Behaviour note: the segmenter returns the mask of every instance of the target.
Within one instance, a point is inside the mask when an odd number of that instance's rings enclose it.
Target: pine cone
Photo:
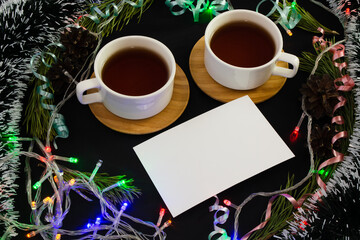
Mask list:
[[[73,28],[64,29],[66,30],[61,34],[60,39],[61,43],[66,47],[66,53],[70,56],[77,59],[81,59],[86,58],[93,50],[94,52],[97,42],[97,38],[87,30],[86,30],[82,28],[77,28],[73,27]]]
[[[310,143],[313,150],[316,155],[321,158],[328,158],[332,156],[332,151],[333,147],[331,142],[333,135],[334,137],[335,132],[334,128],[330,125],[326,124],[322,127],[321,128],[318,124],[314,124],[312,128],[312,130],[310,138]]]
[[[64,72],[67,71],[66,66],[64,69],[64,64],[60,59],[56,64],[55,63],[47,73],[46,76],[51,82],[54,92],[55,96],[59,96],[63,95],[71,82],[71,81],[68,77],[64,75]],[[74,89],[75,88],[75,84],[70,85],[70,90]]]
[[[65,51],[61,52],[57,63],[53,65],[46,75],[50,80],[56,95],[62,95],[68,87],[71,81],[68,77],[63,74],[66,70],[70,75],[74,77],[78,74],[85,63],[88,56],[95,50],[97,43],[97,38],[93,35],[87,30],[80,28],[70,27],[72,28],[66,28],[60,36],[60,41],[65,47]],[[71,88],[75,88],[75,85],[72,85]]]
[[[338,100],[337,101],[338,94],[333,81],[329,75],[326,74],[322,76],[317,76],[313,75],[308,79],[307,83],[303,85],[300,91],[305,97],[305,106],[306,110],[309,114],[317,119],[319,119],[326,116],[331,117],[335,105],[337,104]]]

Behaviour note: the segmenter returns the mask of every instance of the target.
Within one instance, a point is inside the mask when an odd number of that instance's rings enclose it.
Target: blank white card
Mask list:
[[[173,217],[175,217],[202,202],[244,180],[295,156],[265,118],[248,96],[246,96],[222,105],[158,135],[134,147],[136,153]]]

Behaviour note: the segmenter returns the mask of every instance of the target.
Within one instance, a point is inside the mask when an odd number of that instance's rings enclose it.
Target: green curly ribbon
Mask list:
[[[112,4],[107,5],[104,13],[97,7],[91,7],[91,14],[85,14],[84,17],[88,17],[89,18],[97,24],[101,23],[100,22],[99,17],[98,19],[97,14],[99,14],[101,18],[106,18],[110,17],[111,14],[110,9],[112,7],[114,8],[113,15],[114,17],[118,16],[119,12],[119,8],[118,7],[115,3],[110,3]]]
[[[279,0],[274,1],[270,0],[269,1],[273,3],[274,6],[266,16],[270,16],[276,11],[278,11],[280,15],[278,22],[283,26],[284,26],[288,29],[293,29],[298,23],[300,21],[302,17],[298,12],[296,6],[297,5],[295,0],[292,2],[290,6],[286,5],[286,1],[283,2],[283,9],[280,8],[279,4]],[[257,13],[261,4],[269,0],[263,0],[257,5],[256,9]]]
[[[211,10],[213,15],[216,16],[220,14],[220,11],[231,10],[232,8],[226,0],[213,0],[210,4],[209,9]]]
[[[107,18],[111,16],[111,13],[110,9],[113,8],[113,14],[112,16],[117,17],[122,8],[122,7],[119,6],[123,4],[123,3],[127,3],[133,7],[135,8],[139,8],[142,7],[143,3],[143,0],[139,0],[138,3],[134,2],[130,0],[125,0],[117,5],[114,3],[109,4],[106,6],[105,13],[102,12],[99,8],[95,6],[91,7],[91,14],[85,14],[84,17],[88,17],[89,18],[97,24],[101,23],[100,22],[100,21],[97,15],[98,15],[102,18]]]
[[[231,239],[227,234],[226,230],[216,225],[222,224],[220,225],[225,224],[229,216],[229,209],[220,205],[219,204],[219,200],[217,196],[215,196],[216,200],[214,204],[215,205],[210,206],[209,210],[210,212],[215,211],[213,226],[214,224],[214,231],[211,232],[208,236],[208,240],[231,240]],[[223,214],[218,214],[219,212],[223,212]]]
[[[49,79],[47,77],[36,72],[35,60],[39,57],[41,58],[41,61],[46,67],[51,68],[52,65],[47,63],[45,57],[50,56],[56,64],[57,60],[55,54],[48,52],[43,51],[32,56],[30,63],[31,70],[35,77],[42,81],[43,84],[37,87],[36,92],[41,96],[40,101],[41,106],[46,110],[49,110],[51,114],[55,114],[54,122],[52,126],[55,130],[57,134],[57,137],[66,138],[68,137],[69,133],[68,129],[65,124],[64,118],[61,114],[54,112],[55,108],[55,105],[47,104],[45,101],[48,99],[53,99],[54,95],[47,91],[50,85]],[[61,48],[63,51],[66,47],[60,43],[50,43],[46,48],[53,46]]]
[[[54,121],[52,125],[56,132],[58,137],[67,138],[69,134],[68,128],[66,126],[64,116],[54,111],[56,107],[53,105],[46,103],[46,100],[52,99],[54,98],[53,94],[48,91],[49,86],[50,88],[50,83],[46,76],[40,74],[36,72],[35,61],[39,56],[42,62],[46,67],[51,68],[52,65],[47,63],[45,57],[48,56],[52,59],[55,64],[57,62],[57,58],[54,53],[47,51],[43,51],[43,52],[35,54],[31,59],[30,63],[31,69],[35,77],[42,81],[43,83],[42,85],[37,87],[36,92],[41,96],[40,101],[41,106],[52,114],[54,114]],[[97,7],[91,7],[91,14],[85,14],[84,17],[88,17],[97,24],[100,24],[100,20],[98,16],[101,18],[107,18],[111,16],[111,9],[113,9],[113,15],[114,17],[118,16],[125,2],[135,8],[139,8],[143,6],[143,0],[124,0],[117,5],[113,3],[108,4],[105,9],[105,14]],[[46,48],[53,46],[58,47],[64,50],[65,46],[60,43],[50,43]],[[72,24],[65,27],[73,26],[80,27]]]
[[[127,3],[136,8],[142,7],[143,4],[143,0],[139,0],[138,3],[133,2],[130,0],[125,0],[125,3]]]
[[[199,17],[202,12],[209,10],[211,11],[212,15],[216,16],[221,13],[219,12],[221,11],[230,10],[231,8],[227,1],[225,0],[214,0],[210,2],[209,0],[199,0],[194,4],[195,0],[166,0],[165,3],[168,6],[171,13],[176,16],[181,15],[188,9],[193,13],[194,21],[194,22],[198,22],[199,21]],[[174,10],[175,7],[180,8],[178,11]]]

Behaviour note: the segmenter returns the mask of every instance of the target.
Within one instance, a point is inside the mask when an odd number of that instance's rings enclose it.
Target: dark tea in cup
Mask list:
[[[233,21],[217,29],[211,39],[210,46],[212,50],[220,59],[229,64],[239,67],[245,67],[247,68],[260,66],[270,61],[275,56],[275,43],[268,31],[259,25],[255,23],[247,21]]]
[[[149,118],[161,112],[170,103],[173,93],[176,70],[176,64],[175,59],[172,53],[164,44],[157,40],[149,37],[137,35],[125,36],[112,40],[100,49],[95,59],[94,66],[95,77],[79,82],[76,87],[76,92],[79,102],[83,104],[101,103],[113,114],[122,118],[135,120]],[[91,89],[97,89],[97,91],[87,91]]]
[[[158,54],[148,49],[137,47],[135,48],[129,48],[117,52],[108,59],[104,65],[101,73],[103,82],[111,89],[121,94],[132,96],[137,96],[146,95],[156,91],[166,84],[169,78],[169,71],[165,62]]]
[[[299,64],[299,59],[294,55],[282,51],[283,45],[282,35],[276,24],[270,19],[264,15],[255,11],[240,9],[236,9],[219,14],[213,18],[207,26],[205,32],[204,62],[207,73],[217,82],[225,87],[237,90],[248,90],[256,88],[264,84],[273,75],[288,77],[294,77],[297,72]],[[292,68],[276,66],[278,61],[282,61],[292,64]]]

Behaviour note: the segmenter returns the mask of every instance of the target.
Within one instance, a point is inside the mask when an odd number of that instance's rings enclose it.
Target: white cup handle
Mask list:
[[[299,58],[294,55],[283,52],[281,52],[280,57],[279,55],[278,61],[283,61],[291,64],[294,67],[291,69],[285,68],[283,67],[275,66],[273,70],[272,75],[277,75],[289,78],[291,78],[295,76],[298,70],[299,64]]]
[[[84,94],[87,90],[96,88],[100,89],[101,86],[100,85],[99,80],[95,78],[90,78],[92,79],[89,79],[79,82],[76,87],[76,91],[77,97],[80,103],[83,104],[89,104],[97,102],[102,102],[102,97],[100,93],[101,92],[90,93],[92,94]]]

